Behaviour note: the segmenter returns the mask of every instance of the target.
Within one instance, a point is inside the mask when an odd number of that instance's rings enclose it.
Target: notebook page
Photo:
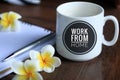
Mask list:
[[[26,45],[30,44],[31,42],[35,41],[40,38],[42,38],[42,37],[47,35],[51,33],[51,31],[49,31],[41,27],[34,25],[29,24],[24,22],[20,22],[21,26],[21,28],[20,32],[0,32],[0,61],[1,61],[5,58],[12,53],[25,46]]]

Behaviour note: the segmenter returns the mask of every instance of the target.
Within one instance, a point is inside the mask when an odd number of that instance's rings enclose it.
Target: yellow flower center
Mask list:
[[[31,77],[34,78],[34,76],[32,72],[28,72],[27,75],[27,77]]]
[[[37,56],[39,61],[40,61],[40,65],[42,68],[45,67],[51,67],[54,63],[55,62],[54,58],[53,58],[49,55],[52,55],[48,52],[43,53],[45,54],[41,54]]]
[[[22,17],[18,14],[13,12],[7,12],[2,14],[1,13],[0,25],[4,28],[2,29],[7,29],[9,27],[14,28],[15,26],[15,21],[19,19],[20,18]]]

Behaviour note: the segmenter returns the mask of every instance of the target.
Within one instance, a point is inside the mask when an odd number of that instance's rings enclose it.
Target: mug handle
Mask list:
[[[105,20],[104,18],[105,22],[109,20],[112,20],[114,22],[115,28],[114,36],[112,40],[110,41],[105,40],[104,35],[103,36],[103,44],[107,46],[111,46],[115,44],[117,41],[119,34],[119,26],[118,21],[115,17],[110,15],[111,16],[105,16]]]

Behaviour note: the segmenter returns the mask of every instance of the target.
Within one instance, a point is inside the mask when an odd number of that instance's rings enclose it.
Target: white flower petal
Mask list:
[[[42,68],[40,67],[39,60],[31,60],[32,62],[36,67],[36,71],[42,71]]]
[[[21,15],[15,12],[11,11],[10,10],[9,15],[14,14],[12,15],[16,15],[17,18],[15,19],[21,19],[23,17]]]
[[[1,28],[1,32],[7,32],[11,31],[11,26],[7,27],[9,28]]]
[[[28,71],[33,72],[40,71],[39,66],[38,68],[39,62],[38,60],[26,60],[24,64],[24,67],[27,72],[30,72]]]
[[[29,55],[31,59],[37,59],[37,56],[41,54],[37,51],[33,50],[31,50]]]
[[[11,65],[12,70],[17,74],[21,75],[25,75],[26,73],[24,69],[23,62],[18,61],[14,61]]]
[[[44,46],[41,50],[41,54],[44,54],[46,52],[50,52],[51,56],[53,56],[55,52],[55,50],[53,46],[49,44],[49,45]]]
[[[48,73],[52,73],[55,69],[55,66],[51,66],[53,67],[44,67],[44,69],[43,70]]]
[[[21,29],[20,21],[19,20],[15,20],[14,22],[14,26],[11,26],[11,31],[20,31]]]
[[[55,67],[59,67],[61,64],[61,60],[57,57],[53,57],[55,61],[54,65]]]
[[[37,73],[33,73],[34,77],[30,77],[29,80],[43,80],[43,78],[41,74]]]
[[[14,80],[28,80],[28,77],[25,75],[16,75],[11,79]]]

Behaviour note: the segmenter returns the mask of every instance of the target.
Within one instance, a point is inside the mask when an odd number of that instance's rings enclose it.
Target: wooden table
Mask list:
[[[114,46],[110,47],[108,47],[103,45],[103,49],[101,54],[96,58],[89,61],[83,62],[76,62],[67,60],[62,57],[56,52],[56,56],[60,57],[62,61],[62,65],[60,67],[56,68],[54,72],[49,74],[44,72],[40,72],[43,76],[44,80],[120,80],[120,36],[117,42]],[[13,5],[5,3],[0,3],[0,13],[10,11],[14,11],[20,13],[22,16],[22,20],[27,22],[41,26],[51,30],[55,31],[56,19],[56,7],[60,4],[64,2],[71,1],[69,0],[53,0],[49,1],[45,0],[42,0],[41,4],[39,5],[29,5],[21,6]],[[105,15],[106,15],[110,14],[116,16],[120,22],[120,10],[116,8],[110,6],[108,3],[96,2],[97,3],[101,5],[105,8]],[[107,22],[104,28],[104,33],[106,37],[107,40],[111,40],[113,36],[114,29],[113,24],[110,20],[109,22]],[[13,73],[1,79],[0,80],[11,80],[15,74]]]

